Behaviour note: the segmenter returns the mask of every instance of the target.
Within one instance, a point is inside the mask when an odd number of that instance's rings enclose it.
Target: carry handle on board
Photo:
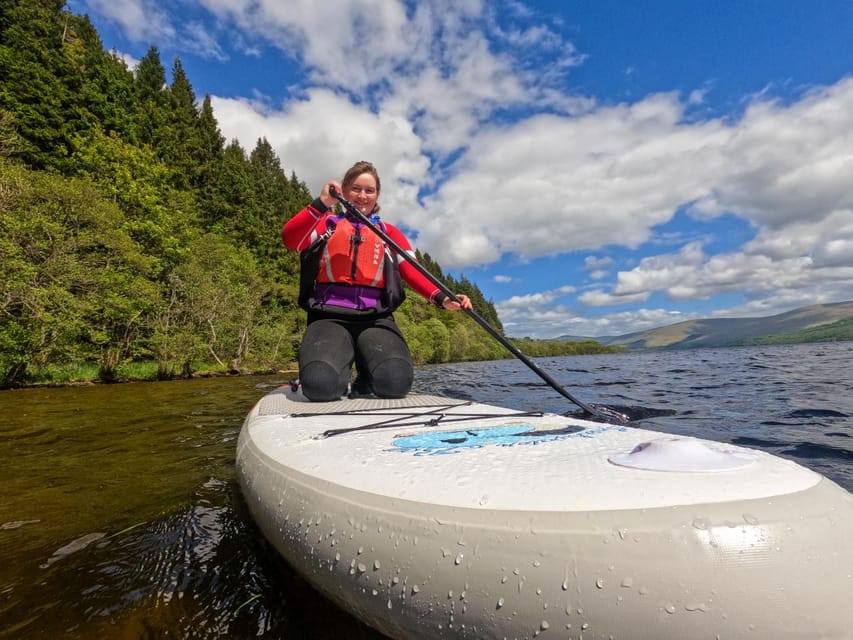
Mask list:
[[[605,422],[625,425],[631,423],[628,416],[612,408],[596,404],[585,403],[575,397],[563,387],[549,374],[538,366],[502,335],[474,310],[461,307],[465,312],[493,337],[556,391],[568,399],[590,416]],[[455,302],[462,304],[455,293],[420,264],[409,256],[404,249],[373,223],[356,207],[334,188],[330,186],[329,191],[330,195],[341,203],[344,208],[377,235],[401,257],[414,267],[419,273],[425,277],[445,295]]]

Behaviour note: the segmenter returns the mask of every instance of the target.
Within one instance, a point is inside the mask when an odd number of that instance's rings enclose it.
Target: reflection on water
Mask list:
[[[358,623],[316,594],[260,539],[237,490],[233,466],[235,442],[246,411],[268,390],[287,381],[281,377],[254,377],[0,392],[0,617],[0,638],[60,637],[75,638],[228,638],[381,639],[381,635]],[[849,371],[853,342],[828,345],[687,351],[544,359],[536,361],[583,401],[672,412],[643,422],[647,428],[757,447],[801,462],[853,490],[853,375]],[[576,408],[516,360],[424,367],[418,370],[415,389],[531,410],[568,412]]]
[[[267,391],[287,380],[263,377],[11,391],[0,393],[2,500],[0,507],[0,638],[60,637],[67,638],[237,638],[263,636],[298,638],[381,638],[318,596],[260,539],[244,508],[234,476],[234,449],[242,421],[250,406]]]

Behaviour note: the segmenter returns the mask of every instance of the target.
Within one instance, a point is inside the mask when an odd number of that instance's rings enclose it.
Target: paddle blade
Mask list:
[[[588,404],[587,406],[593,411],[584,413],[589,420],[611,424],[627,426],[631,424],[631,420],[628,415],[612,407],[598,404]]]
[[[674,415],[676,411],[668,409],[658,409],[640,406],[633,406],[589,404],[590,409],[595,410],[591,416],[589,412],[584,412],[584,415],[587,419],[595,421],[629,426],[638,421],[646,419]]]

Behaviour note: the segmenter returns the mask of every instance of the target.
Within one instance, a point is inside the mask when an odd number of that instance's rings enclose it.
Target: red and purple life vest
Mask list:
[[[386,246],[380,237],[364,224],[345,216],[329,216],[326,221],[327,231],[302,253],[302,267],[299,303],[304,309],[321,311],[349,316],[356,315],[390,314],[403,302],[404,295],[397,258]],[[377,225],[384,233],[384,224],[376,220]]]

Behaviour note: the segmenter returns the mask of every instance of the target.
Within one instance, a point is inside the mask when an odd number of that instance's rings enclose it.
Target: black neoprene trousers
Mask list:
[[[410,352],[403,336],[391,317],[365,321],[359,320],[321,319],[310,321],[303,337],[299,355],[299,368],[303,394],[309,399],[315,401],[328,401],[335,400],[346,394],[353,362],[357,367],[359,385],[366,385],[377,397],[398,398],[405,396],[411,388],[414,375],[413,363]]]

